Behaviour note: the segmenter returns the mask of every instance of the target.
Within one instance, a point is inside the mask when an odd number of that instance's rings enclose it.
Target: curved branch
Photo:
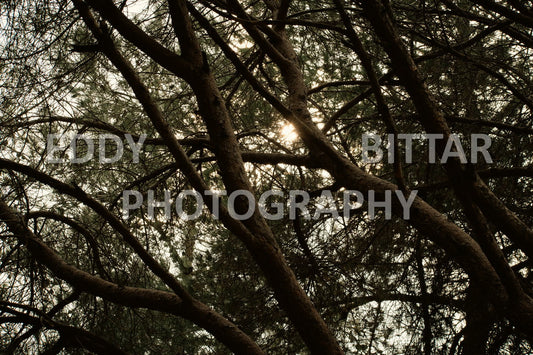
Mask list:
[[[118,285],[97,277],[68,264],[50,248],[40,240],[27,228],[22,217],[12,210],[4,201],[0,198],[0,220],[4,221],[12,233],[18,236],[24,243],[34,258],[50,269],[57,277],[67,282],[79,291],[83,291],[121,305],[135,308],[139,307],[159,311],[170,314],[177,315],[190,320],[208,331],[237,354],[264,354],[262,350],[245,334],[232,323],[200,302],[194,299],[185,302],[175,294],[164,291],[144,289]]]
[[[131,246],[134,251],[154,274],[161,278],[162,281],[181,297],[186,301],[192,299],[188,293],[175,278],[156,261],[122,222],[122,221],[99,202],[88,195],[79,187],[66,184],[28,166],[20,164],[0,158],[0,168],[16,171],[24,174],[57,190],[61,193],[68,195],[87,205],[106,221],[108,222],[111,227],[121,235],[126,243]]]
[[[105,270],[101,262],[99,249],[97,241],[89,230],[77,222],[67,217],[51,211],[33,211],[26,215],[26,218],[29,219],[39,218],[52,219],[61,222],[69,226],[76,231],[82,235],[83,235],[90,247],[93,253],[93,258],[100,276],[109,279],[109,274]]]

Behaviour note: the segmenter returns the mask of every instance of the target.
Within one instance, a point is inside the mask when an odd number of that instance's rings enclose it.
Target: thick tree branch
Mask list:
[[[117,285],[82,271],[66,263],[51,249],[34,235],[26,226],[23,218],[11,209],[4,201],[0,198],[0,218],[8,227],[13,234],[19,236],[34,258],[50,269],[56,276],[72,285],[77,290],[86,292],[124,306],[145,308],[183,317],[192,321],[199,326],[207,330],[234,352],[238,354],[264,354],[262,350],[245,334],[233,324],[194,298],[186,302],[174,294],[164,291],[143,289]]]
[[[169,50],[148,35],[130,20],[109,0],[87,0],[86,2],[100,14],[104,18],[112,24],[114,28],[118,30],[120,34],[160,65],[176,75],[188,81],[194,80],[194,78],[191,64],[183,57]],[[82,3],[81,0],[72,0],[76,3]]]

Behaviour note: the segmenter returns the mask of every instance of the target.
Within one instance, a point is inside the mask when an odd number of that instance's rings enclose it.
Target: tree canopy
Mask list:
[[[523,354],[532,352],[533,322],[533,92],[531,56],[533,49],[533,2],[514,0],[358,1],[236,0],[2,0],[0,12],[0,351],[9,354],[420,354]],[[194,193],[205,205],[195,218],[183,218],[195,211]],[[260,198],[267,191],[278,191],[265,205]],[[290,207],[305,203],[309,211]]]

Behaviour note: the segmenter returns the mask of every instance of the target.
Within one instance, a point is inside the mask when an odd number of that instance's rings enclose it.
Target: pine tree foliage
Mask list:
[[[0,352],[10,354],[419,354],[525,354],[533,351],[533,263],[533,63],[533,2],[515,0],[365,0],[361,1],[237,0],[3,0],[0,11]],[[169,219],[160,207],[151,218],[147,203],[123,216],[123,191],[134,190],[162,202],[169,190],[174,201],[182,191],[219,191],[249,190],[257,197],[269,190],[309,192],[310,215],[323,208],[322,191],[332,191],[341,210],[343,191],[361,190],[367,202],[370,189],[382,200],[386,190],[417,191],[409,219],[404,218],[397,198],[393,198],[393,218],[386,218],[383,208],[371,219],[366,201],[347,217],[324,214],[315,219],[299,213],[291,219],[287,207],[279,220],[266,220],[258,211],[242,222],[228,215],[228,197],[222,197],[220,218],[213,217],[213,198],[204,194],[204,211],[198,219],[184,221],[173,208]],[[382,150],[396,148],[395,163],[363,161],[363,134],[403,134],[458,135],[469,158],[472,134],[489,136],[492,162],[462,163],[457,159],[431,164],[427,140],[381,142]],[[95,157],[81,164],[69,163],[68,138],[78,134],[97,140]],[[125,148],[121,159],[108,165],[98,160],[98,138],[105,134],[119,136]],[[55,133],[63,146],[53,157],[67,161],[53,164],[47,155],[48,138]],[[147,136],[136,161],[125,134],[135,141]],[[104,147],[107,157],[115,155],[117,146],[109,139]],[[81,157],[92,148],[80,141],[76,153]],[[235,209],[246,210],[247,199],[236,199]],[[186,211],[195,210],[192,198],[183,203]],[[444,145],[437,143],[437,156],[442,156]],[[405,162],[406,151],[411,151],[413,160]]]

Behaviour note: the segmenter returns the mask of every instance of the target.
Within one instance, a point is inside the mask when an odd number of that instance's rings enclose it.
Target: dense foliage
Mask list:
[[[524,354],[533,351],[530,340],[533,335],[532,261],[533,253],[533,92],[531,56],[533,49],[533,3],[519,0],[356,1],[120,0],[3,0],[0,5],[0,352],[41,354],[216,354],[232,352],[246,354],[420,354]],[[134,190],[162,201],[167,189],[175,200],[181,191],[188,190],[250,190],[258,197],[266,190],[303,190],[311,194],[310,212],[323,207],[322,190],[333,191],[340,209],[344,190],[374,191],[383,200],[385,190],[419,191],[408,221],[394,199],[392,219],[387,219],[382,208],[372,220],[366,201],[347,218],[324,214],[315,219],[301,214],[266,221],[258,212],[244,222],[228,217],[224,197],[219,220],[209,213],[213,199],[206,195],[204,212],[198,220],[182,220],[174,210],[168,219],[160,207],[151,218],[146,203],[127,218],[123,214],[123,191]],[[458,135],[467,154],[472,133],[489,135],[492,163],[461,164],[456,158],[442,164],[429,164],[427,140],[413,140],[412,161],[405,163],[406,142],[396,139],[382,149],[396,148],[396,163],[366,163],[362,158],[362,134],[388,135],[393,133]],[[114,134],[124,140],[123,159],[105,165],[96,157],[82,164],[52,163],[46,153],[50,134],[57,134],[64,147],[54,157],[69,159],[68,139],[77,133],[97,139],[103,134]],[[124,135],[147,136],[137,163]],[[106,155],[113,156],[117,145],[107,140]],[[80,142],[77,154],[84,155],[90,147]],[[237,209],[247,208],[246,200],[236,200]],[[437,151],[441,156],[445,145],[438,143]]]

